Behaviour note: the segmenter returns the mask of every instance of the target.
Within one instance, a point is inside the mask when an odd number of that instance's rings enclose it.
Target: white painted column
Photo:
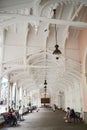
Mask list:
[[[68,98],[67,91],[68,93],[68,88],[66,86],[65,93],[65,109],[66,111],[68,105],[67,102]]]
[[[65,95],[63,91],[62,94],[62,109],[65,110]]]
[[[7,104],[7,111],[8,111],[10,104],[10,81],[8,79],[8,91]]]
[[[18,87],[18,91],[17,100],[17,105],[19,109],[19,102],[20,98],[19,93],[19,89]]]
[[[22,87],[20,87],[19,90],[19,100],[22,100]]]
[[[20,87],[19,90],[19,106],[22,106],[22,87]]]
[[[13,86],[13,91],[14,89],[13,94],[13,98],[14,104],[14,108],[16,108],[16,82]]]
[[[21,89],[23,90],[21,90],[22,92],[22,108],[24,104],[24,94],[23,85]]]
[[[84,120],[84,109],[83,96],[83,89],[82,91],[83,87],[82,89],[82,83],[78,84],[80,85],[80,92],[81,96],[80,96],[81,108],[81,115]]]
[[[12,107],[12,91],[13,83],[10,82],[10,91],[9,89],[10,93],[10,107]]]
[[[63,92],[59,92],[58,97],[58,108],[60,108],[65,109],[65,100],[64,93]]]
[[[16,83],[16,109],[18,109],[19,101],[19,92],[18,83]]]

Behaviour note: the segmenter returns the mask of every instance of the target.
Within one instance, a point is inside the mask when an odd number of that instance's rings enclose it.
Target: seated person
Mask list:
[[[75,118],[75,114],[74,109],[69,109],[71,108],[67,107],[66,117],[64,118],[66,118],[65,122],[71,122],[71,119],[74,118]]]
[[[16,117],[13,112],[12,109],[9,109],[7,116],[8,116],[8,120],[11,126],[12,125],[16,125],[17,124],[17,120]]]
[[[75,113],[74,109],[71,109],[70,112],[70,118],[75,118]]]
[[[69,117],[70,113],[69,115],[70,111],[70,109],[71,108],[67,107],[67,111],[65,117],[66,121],[65,119],[65,122],[69,122],[70,120],[70,115]]]

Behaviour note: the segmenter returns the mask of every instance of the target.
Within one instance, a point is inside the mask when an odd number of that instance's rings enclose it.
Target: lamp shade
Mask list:
[[[47,81],[45,79],[44,84],[45,85],[47,85]]]
[[[55,23],[55,29],[54,27],[55,31],[54,30],[55,34],[54,32],[55,36],[55,41],[56,45],[55,46],[55,50],[53,52],[54,55],[56,55],[56,59],[59,59],[60,55],[62,54],[60,50],[59,49],[59,45],[57,43],[57,28]],[[52,10],[54,11],[54,17],[56,20],[56,9]]]
[[[57,55],[56,56],[56,59],[59,59],[59,57],[62,53],[61,52],[58,48],[59,48],[59,45],[56,44],[55,47],[55,51],[54,49],[53,54]]]

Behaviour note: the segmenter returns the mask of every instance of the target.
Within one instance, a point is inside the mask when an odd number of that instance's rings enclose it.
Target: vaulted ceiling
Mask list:
[[[0,3],[0,27],[1,37],[3,45],[2,68],[2,76],[6,74],[10,76],[10,81],[13,82],[17,82],[22,85],[29,88],[30,90],[32,89],[43,88],[44,84],[44,80],[46,79],[48,84],[47,85],[48,88],[55,91],[59,90],[64,91],[65,87],[67,86],[71,86],[71,88],[73,83],[75,82],[79,82],[80,78],[81,68],[81,64],[79,56],[79,35],[81,31],[87,28],[87,1],[85,0],[18,0],[13,1],[9,0],[1,0]],[[55,41],[55,35],[54,33],[55,23],[57,27],[57,37],[59,48],[62,53],[61,57],[57,60],[53,52],[54,51],[56,42]],[[56,9],[56,19],[54,19],[54,15],[53,10]]]

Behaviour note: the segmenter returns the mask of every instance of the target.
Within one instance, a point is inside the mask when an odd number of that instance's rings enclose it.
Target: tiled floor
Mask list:
[[[58,110],[55,112],[54,112],[50,109],[45,108],[41,108],[39,112],[34,112],[30,114],[26,114],[28,115],[24,116],[25,120],[17,123],[19,124],[15,127],[8,127],[0,129],[2,130],[87,130],[87,125],[83,123],[78,122],[74,123],[75,122],[71,123],[65,123],[64,120],[64,112],[63,112],[59,110]]]

